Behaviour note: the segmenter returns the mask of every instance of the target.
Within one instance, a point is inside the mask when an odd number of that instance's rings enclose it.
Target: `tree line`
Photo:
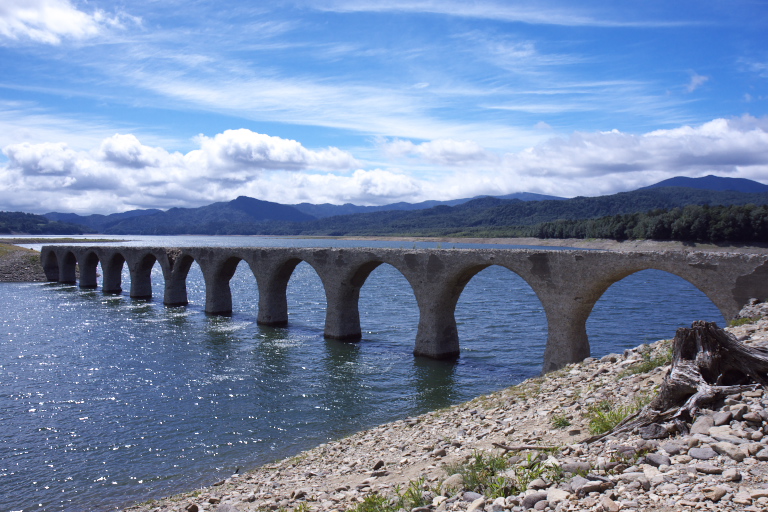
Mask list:
[[[619,240],[651,239],[656,240],[674,240],[688,242],[768,242],[768,206],[764,205],[747,204],[723,206],[689,205],[682,208],[664,209],[654,209],[644,213],[634,213],[602,217],[596,219],[562,220],[540,223],[529,230],[527,235],[540,238],[599,238]]]

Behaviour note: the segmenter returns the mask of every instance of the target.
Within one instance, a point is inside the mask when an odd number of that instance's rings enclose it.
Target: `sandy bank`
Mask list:
[[[244,474],[235,475],[211,487],[130,508],[132,512],[297,510],[316,511],[351,510],[375,495],[392,496],[418,481],[419,503],[409,502],[408,508],[418,505],[418,512],[439,511],[499,512],[529,509],[557,511],[768,510],[768,396],[763,389],[728,398],[717,410],[708,411],[691,435],[646,440],[636,435],[623,434],[587,445],[581,442],[590,435],[590,422],[596,410],[611,411],[632,406],[657,390],[669,366],[651,367],[650,361],[660,364],[668,357],[669,341],[662,341],[598,359],[591,359],[457,406],[373,428]],[[497,493],[474,494],[446,466],[471,462],[477,454],[500,456],[507,453],[506,468],[499,474],[521,488]],[[730,330],[746,343],[768,345],[768,318]]]

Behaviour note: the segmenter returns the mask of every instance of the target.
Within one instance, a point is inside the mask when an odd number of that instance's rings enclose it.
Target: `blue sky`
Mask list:
[[[0,210],[110,213],[134,208],[196,206],[246,195],[284,203],[315,202],[370,204],[534,192],[564,196],[597,195],[633,189],[674,176],[722,175],[768,181],[768,4],[762,1],[524,2],[396,0],[385,2],[339,0],[282,2],[2,0],[0,14]]]

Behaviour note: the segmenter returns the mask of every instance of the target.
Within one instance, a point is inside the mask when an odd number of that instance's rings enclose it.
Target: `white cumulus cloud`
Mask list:
[[[318,151],[309,150],[297,141],[258,133],[245,129],[227,130],[210,138],[200,134],[198,141],[209,162],[225,167],[232,167],[267,170],[301,170],[310,168],[327,170],[350,169],[356,165],[356,161],[348,152],[332,147]]]
[[[486,150],[477,142],[469,140],[460,141],[449,139],[439,139],[416,144],[408,140],[394,139],[396,140],[382,142],[382,146],[387,153],[392,156],[420,156],[430,162],[449,166],[460,165],[495,159],[494,155]]]
[[[82,40],[92,38],[102,33],[105,28],[121,25],[119,17],[107,15],[104,11],[98,10],[88,13],[78,9],[68,0],[3,0],[0,4],[0,44],[4,39],[11,41],[23,41],[27,40],[36,42],[56,45],[61,43],[63,39]]]

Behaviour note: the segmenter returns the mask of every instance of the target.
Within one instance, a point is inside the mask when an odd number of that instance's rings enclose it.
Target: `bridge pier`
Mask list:
[[[153,256],[149,255],[128,265],[129,269],[131,281],[129,296],[134,299],[151,299],[152,295],[151,270],[155,261]]]
[[[446,297],[441,300],[433,300],[439,296],[424,297],[417,294],[420,314],[413,354],[434,359],[455,359],[459,357],[460,353],[458,330],[455,319],[455,302]]]
[[[347,341],[359,341],[362,337],[359,310],[359,303],[360,287],[345,283],[338,285],[329,283],[325,286],[327,303],[324,336],[333,339]]]
[[[65,253],[59,266],[59,282],[65,284],[75,284],[77,281],[77,261],[74,254],[70,252]]]
[[[114,254],[113,255],[106,257],[101,261],[101,265],[103,274],[102,285],[102,292],[105,294],[122,294],[122,272],[125,259],[120,254]]]
[[[90,253],[85,257],[83,262],[80,263],[80,272],[79,287],[82,289],[96,289],[98,285],[97,282],[97,270],[99,262],[98,258],[94,253]]]

